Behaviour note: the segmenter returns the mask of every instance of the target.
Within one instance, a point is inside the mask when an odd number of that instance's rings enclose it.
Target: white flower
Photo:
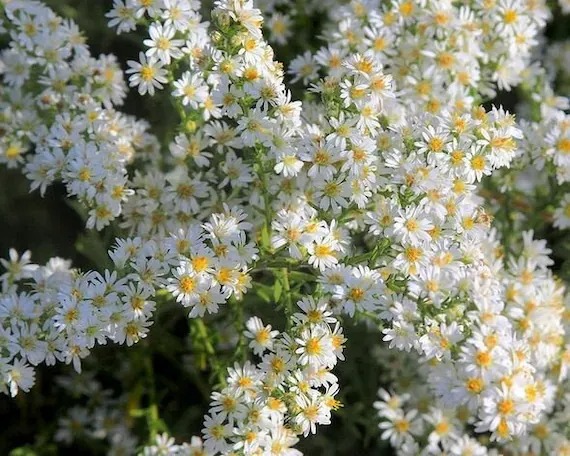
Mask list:
[[[335,254],[338,248],[337,243],[332,236],[327,236],[323,237],[320,237],[308,245],[308,252],[310,256],[308,262],[316,268],[320,269],[322,271],[338,263],[338,260]]]
[[[140,62],[134,61],[128,61],[127,63],[130,68],[126,70],[126,74],[132,74],[129,78],[129,85],[132,87],[138,87],[138,91],[142,96],[148,92],[151,97],[155,92],[155,88],[162,89],[163,85],[162,84],[167,82],[166,71],[162,68],[162,64],[153,57],[148,59],[142,52],[139,55]]]
[[[273,340],[279,333],[277,330],[271,331],[271,325],[263,326],[263,322],[257,317],[252,317],[245,323],[248,330],[244,332],[244,335],[252,340],[249,345],[253,350],[254,354],[261,355],[266,350],[273,350]]]
[[[182,97],[182,102],[183,106],[190,105],[191,108],[198,109],[199,105],[207,100],[208,96],[208,89],[201,77],[197,74],[192,74],[189,72],[185,72],[180,79],[174,82],[173,84],[176,89],[172,94],[178,97]]]
[[[11,364],[6,365],[4,369],[4,382],[8,384],[11,396],[15,397],[20,389],[25,392],[28,392],[35,382],[35,373],[32,367],[28,366],[22,359],[14,359]]]

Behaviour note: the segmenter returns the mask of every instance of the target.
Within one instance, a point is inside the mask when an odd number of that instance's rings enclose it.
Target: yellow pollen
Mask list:
[[[193,267],[196,272],[202,272],[208,267],[209,261],[207,257],[205,256],[198,256],[193,258],[191,262]]]
[[[307,340],[306,345],[306,351],[308,355],[312,356],[320,354],[322,351],[322,347],[320,339],[316,337],[312,337]]]
[[[415,232],[418,231],[419,227],[419,223],[414,219],[413,218],[406,221],[405,224],[406,229],[411,232]]]
[[[401,419],[394,422],[394,426],[399,433],[405,433],[409,430],[410,426],[409,420]]]
[[[329,163],[329,155],[326,150],[320,149],[315,153],[314,161],[316,164],[321,165],[325,165]]]
[[[435,427],[435,432],[440,435],[445,435],[448,433],[449,433],[450,428],[449,424],[445,421],[440,421]]]
[[[170,40],[168,38],[164,37],[161,37],[157,40],[156,47],[161,50],[166,50],[170,48],[171,46]]]
[[[15,144],[12,144],[6,149],[5,154],[6,158],[10,160],[11,160],[15,159],[21,155],[22,149],[22,148]]]
[[[273,397],[269,397],[267,401],[267,405],[270,409],[274,410],[278,410],[282,407],[283,403],[282,401],[278,399]]]
[[[499,401],[497,405],[497,409],[500,415],[507,416],[513,413],[515,406],[515,404],[513,400],[509,399],[505,399],[500,401]]]
[[[322,317],[322,312],[318,310],[314,309],[312,309],[307,312],[307,315],[309,322],[314,323],[321,321]]]
[[[352,288],[348,294],[348,295],[352,301],[357,302],[361,301],[365,293],[361,288]]]
[[[437,12],[434,16],[434,22],[439,26],[443,26],[447,24],[449,20],[449,15],[445,12],[441,11],[443,12]]]
[[[222,284],[226,284],[230,282],[232,277],[232,270],[228,268],[221,268],[218,272],[216,276],[218,282]]]
[[[182,277],[181,277],[179,281],[179,285],[182,292],[186,294],[191,293],[195,288],[195,284],[196,286],[195,279],[190,276],[186,275]]]
[[[355,66],[357,70],[358,70],[367,74],[371,73],[373,69],[373,64],[371,61],[367,60],[362,60],[358,62],[357,62]]]
[[[509,9],[503,13],[503,19],[505,23],[505,24],[509,25],[517,21],[518,17],[518,13],[515,10]]]
[[[455,60],[453,55],[449,53],[445,52],[440,54],[437,57],[437,62],[439,66],[445,69],[450,69],[453,65]]]
[[[270,337],[270,333],[268,329],[267,328],[263,328],[255,334],[255,339],[259,344],[263,345],[267,343],[269,341]]]
[[[279,373],[283,372],[285,365],[285,363],[282,358],[280,358],[276,357],[272,359],[271,364],[272,371],[275,373]]]
[[[257,43],[255,39],[251,38],[248,38],[244,43],[244,49],[249,52],[253,51],[257,46]]]
[[[497,432],[501,438],[508,438],[510,434],[506,420],[502,419],[501,419],[497,428]]]
[[[441,152],[443,148],[444,142],[441,138],[437,137],[434,137],[429,140],[428,144],[427,144],[430,151],[435,152]]]
[[[304,409],[302,413],[304,414],[307,419],[311,421],[315,421],[317,419],[318,415],[318,407],[315,405],[310,405]]]
[[[365,89],[354,87],[353,86],[350,90],[350,94],[353,99],[357,99],[362,98],[365,94]]]
[[[492,361],[492,356],[489,352],[485,351],[478,351],[475,357],[475,360],[476,364],[482,367],[488,367],[491,365]]]
[[[320,257],[329,256],[332,254],[332,250],[330,246],[326,245],[317,245],[314,250],[315,256]]]
[[[525,396],[527,401],[531,403],[533,403],[537,400],[539,393],[537,387],[533,384],[525,386]]]
[[[243,388],[250,388],[253,384],[253,382],[251,378],[249,377],[242,377],[238,380],[237,385]]]
[[[561,153],[566,154],[570,154],[570,138],[562,138],[557,142],[556,147]]]
[[[464,157],[464,155],[463,151],[459,150],[454,150],[456,151],[451,152],[450,156],[452,165],[456,166],[460,165]]]
[[[421,248],[412,246],[408,246],[404,251],[404,255],[409,262],[412,263],[419,261],[423,254],[423,252]]]
[[[384,37],[379,37],[375,39],[373,43],[373,49],[378,52],[384,51],[387,46],[387,43]]]
[[[404,17],[409,17],[413,12],[414,8],[414,4],[410,1],[405,1],[407,2],[404,2],[400,5],[399,10],[400,14]]]
[[[65,315],[65,321],[69,323],[72,322],[76,321],[79,315],[79,313],[77,309],[73,308],[69,310],[68,310]]]
[[[81,180],[83,182],[89,181],[89,180],[91,177],[91,173],[89,168],[83,167],[78,174],[79,180]]]
[[[474,156],[471,160],[471,165],[474,170],[479,171],[483,171],[485,168],[485,160],[483,156]]]
[[[549,434],[549,431],[547,427],[543,424],[537,424],[533,430],[533,433],[538,439],[543,440],[547,438]]]
[[[498,343],[498,336],[495,334],[489,334],[484,338],[484,342],[487,348],[491,349],[495,347]]]
[[[477,377],[473,377],[468,379],[465,385],[466,389],[470,392],[476,394],[480,394],[484,387],[483,379]]]
[[[417,84],[416,89],[419,95],[426,96],[430,94],[432,90],[431,82],[427,81],[422,81]]]
[[[254,67],[249,67],[244,71],[243,76],[247,81],[253,81],[257,80],[260,76],[258,70]]]
[[[95,212],[97,217],[97,218],[104,219],[109,217],[112,215],[110,210],[105,206],[98,206]]]

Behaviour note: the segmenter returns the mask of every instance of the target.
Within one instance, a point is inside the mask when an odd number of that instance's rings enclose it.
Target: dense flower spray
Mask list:
[[[551,249],[516,214],[509,195],[525,194],[539,206],[541,185],[546,179],[558,191],[548,217],[558,229],[570,227],[570,197],[564,186],[570,180],[568,99],[554,94],[555,79],[533,56],[551,12],[542,1],[368,0],[309,2],[262,1],[218,0],[206,11],[202,2],[190,0],[115,0],[106,18],[118,34],[144,28],[146,36],[124,68],[129,87],[144,97],[167,95],[180,121],[172,138],[160,144],[146,123],[117,112],[128,87],[113,56],[91,57],[78,29],[38,2],[13,0],[4,7],[3,28],[11,43],[1,54],[4,88],[0,90],[0,162],[22,170],[36,190],[60,180],[85,209],[87,227],[100,230],[111,224],[119,234],[109,252],[113,267],[83,273],[58,257],[41,266],[30,262],[30,252],[4,259],[0,293],[0,372],[3,391],[13,396],[33,387],[36,365],[66,362],[78,371],[93,346],[111,341],[130,346],[147,336],[158,304],[167,300],[179,303],[204,338],[210,314],[236,314],[236,356],[230,365],[220,366],[206,336],[209,360],[218,381],[200,435],[183,444],[152,427],[143,455],[184,454],[298,455],[297,442],[333,420],[344,388],[333,371],[349,343],[340,324],[355,318],[375,328],[380,363],[396,351],[399,360],[375,403],[381,436],[400,454],[565,454],[570,445],[566,423],[570,407],[566,385],[570,363],[567,329],[569,314],[564,285],[552,272]],[[306,15],[324,12],[321,48],[303,51],[286,66],[278,62],[270,42],[280,46],[293,39],[293,26]],[[527,96],[519,110],[525,121],[489,101],[520,84]],[[251,295],[277,307],[285,320],[284,328],[257,316],[246,305]],[[88,432],[133,452],[134,438],[119,425],[108,433]],[[77,409],[60,422],[59,441],[71,441],[70,420],[88,424],[91,410]],[[561,45],[545,59],[557,63],[562,82],[568,73],[568,49]],[[106,403],[99,413],[107,416],[122,399]]]

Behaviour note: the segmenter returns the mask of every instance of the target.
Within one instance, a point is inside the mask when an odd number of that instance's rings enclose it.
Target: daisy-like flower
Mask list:
[[[433,224],[426,218],[423,218],[423,210],[418,206],[409,208],[404,211],[400,211],[400,215],[394,219],[395,223],[394,228],[394,235],[402,241],[417,245],[423,242],[430,242],[431,238],[429,232],[433,228]]]
[[[245,336],[252,339],[249,345],[253,349],[254,354],[261,355],[264,351],[273,349],[273,339],[280,333],[277,331],[272,329],[271,325],[264,326],[262,320],[257,317],[252,317],[246,322],[247,331],[243,332]]]
[[[270,40],[274,41],[280,45],[286,45],[288,39],[292,34],[292,29],[291,27],[292,23],[291,18],[287,15],[282,14],[278,12],[274,12],[270,17],[267,24],[267,28],[270,34]]]
[[[331,267],[338,263],[338,260],[335,254],[337,247],[337,243],[332,236],[325,236],[310,243],[308,247],[309,259],[309,264],[323,271],[327,268]]]
[[[127,0],[127,3],[131,6],[136,9],[136,18],[142,18],[146,14],[150,17],[156,17],[161,13],[162,0]]]
[[[21,359],[16,359],[11,363],[13,364],[6,366],[3,381],[9,386],[10,394],[14,398],[20,389],[25,392],[28,392],[35,382],[35,374],[33,368],[29,366]]]
[[[172,94],[177,97],[182,97],[182,103],[184,106],[189,105],[194,109],[198,109],[200,104],[204,103],[207,99],[209,95],[208,86],[204,82],[199,74],[192,74],[189,72],[185,72],[180,79],[173,83],[175,88]]]
[[[187,0],[163,0],[164,8],[163,7],[162,19],[165,19],[164,25],[167,26],[172,25],[177,30],[182,32],[188,29],[192,15],[193,17],[192,3]]]
[[[189,306],[195,303],[199,298],[198,292],[200,284],[204,279],[196,274],[190,262],[184,261],[180,263],[180,265],[174,272],[174,277],[169,279],[170,284],[167,286],[167,290],[175,297],[177,302],[181,302],[185,306]]]
[[[235,363],[233,368],[228,368],[229,377],[228,378],[228,386],[235,396],[238,397],[245,395],[246,397],[255,395],[258,388],[261,382],[261,373],[256,367],[249,362],[246,362],[242,367],[237,363]]]
[[[177,59],[183,56],[183,51],[179,48],[184,44],[183,40],[178,39],[174,39],[176,31],[173,25],[164,25],[158,22],[153,24],[149,27],[150,39],[144,40],[143,43],[150,48],[146,52],[146,56],[149,58],[156,58],[161,61],[164,65],[168,65],[171,63],[171,59]]]
[[[162,63],[153,57],[147,59],[144,53],[140,52],[139,57],[140,62],[130,60],[126,63],[131,67],[125,71],[132,76],[129,77],[129,85],[132,87],[138,87],[139,94],[143,95],[147,93],[152,96],[155,92],[155,88],[160,89],[164,88],[162,84],[167,83],[166,70],[162,68]]]
[[[134,7],[130,5],[130,2],[122,0],[113,0],[113,8],[105,15],[109,19],[108,26],[113,27],[117,26],[117,34],[124,32],[129,32],[136,29],[136,11]]]
[[[399,446],[408,441],[413,441],[413,436],[419,434],[422,429],[421,422],[418,418],[418,412],[414,409],[410,410],[406,413],[400,409],[395,410],[397,411],[387,411],[384,415],[387,419],[386,421],[382,421],[379,426],[383,431],[381,437],[383,439],[389,440],[392,445]]]
[[[330,424],[330,411],[320,399],[319,395],[314,395],[310,397],[304,396],[302,395],[295,398],[297,405],[301,411],[295,418],[296,423],[300,428],[305,438],[309,433],[316,434],[316,424]]]
[[[228,449],[229,445],[226,439],[231,435],[232,426],[228,423],[226,423],[223,415],[217,414],[206,415],[204,423],[204,428],[202,431],[204,438],[204,446],[207,451],[213,454],[224,452]]]
[[[304,330],[300,337],[295,340],[300,346],[295,352],[300,355],[299,361],[302,365],[309,364],[317,369],[320,366],[332,366],[336,362],[336,358],[334,354],[334,349],[329,333],[319,326],[310,329]]]
[[[278,174],[282,174],[286,178],[295,176],[299,173],[303,166],[303,162],[293,153],[285,153],[278,156],[276,165],[274,167],[274,171]]]

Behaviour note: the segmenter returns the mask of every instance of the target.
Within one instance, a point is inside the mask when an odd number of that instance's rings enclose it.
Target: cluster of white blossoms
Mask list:
[[[15,251],[10,251],[10,260],[0,260],[6,271],[0,278],[0,373],[3,379],[1,389],[15,397],[19,390],[29,391],[34,382],[34,367],[40,364],[53,365],[58,361],[73,364],[76,371],[81,372],[81,361],[96,344],[105,344],[108,340],[130,346],[146,336],[157,304],[151,299],[163,288],[185,307],[189,308],[189,318],[203,317],[205,313],[214,313],[232,296],[238,300],[251,285],[247,267],[256,257],[256,248],[247,242],[245,231],[250,226],[243,220],[242,213],[235,208],[226,213],[215,214],[202,226],[195,224],[171,236],[143,241],[140,237],[116,240],[116,245],[109,253],[116,269],[112,271],[82,273],[71,269],[69,262],[54,257],[45,267],[30,263],[29,251],[19,258]]]
[[[522,454],[566,454],[570,448],[570,437],[567,426],[569,404],[565,384],[570,364],[569,349],[566,332],[570,321],[568,308],[563,289],[547,268],[552,264],[545,242],[533,240],[531,231],[523,234],[523,248],[520,255],[503,258],[498,242],[490,239],[485,248],[485,258],[490,267],[479,279],[478,288],[487,290],[487,296],[478,296],[472,305],[464,310],[444,334],[439,327],[421,341],[420,358],[406,357],[395,365],[389,382],[398,394],[380,390],[380,401],[375,404],[381,419],[382,438],[389,439],[400,455],[432,454],[475,455]],[[472,432],[491,431],[491,446]],[[409,365],[419,362],[420,370],[412,372]]]
[[[344,360],[343,347],[345,340],[340,324],[329,309],[326,299],[305,298],[297,303],[300,310],[292,315],[293,326],[282,333],[264,325],[259,318],[253,317],[247,322],[245,336],[251,340],[250,346],[260,361],[255,365],[248,361],[244,364],[237,363],[228,369],[227,385],[221,391],[213,393],[209,413],[205,418],[202,439],[194,437],[190,445],[175,445],[174,440],[166,435],[157,436],[156,444],[144,448],[144,456],[188,454],[192,447],[208,455],[231,454],[274,456],[293,456],[302,455],[299,451],[292,448],[299,440],[297,436],[315,434],[317,425],[330,424],[331,412],[343,406],[335,397],[339,390],[338,379],[331,371],[339,359]]]
[[[341,68],[341,59],[350,51],[374,56],[374,60],[393,76],[400,95],[399,100],[408,110],[438,114],[444,110],[471,106],[483,97],[494,97],[497,88],[508,90],[522,81],[521,74],[530,61],[532,47],[536,44],[539,30],[551,15],[544,1],[518,1],[514,0],[453,2],[446,0],[401,0],[382,3],[378,0],[354,1],[347,5],[333,10],[331,25],[324,35],[329,46],[310,59],[308,54],[292,63],[291,69],[309,81],[317,75],[311,69],[316,63],[337,69]]]
[[[152,445],[145,446],[142,453],[139,453],[143,456],[200,456],[206,454],[204,450],[202,440],[198,437],[194,436],[189,444],[185,442],[179,445],[175,443],[175,439],[171,437],[166,433],[157,435]]]
[[[297,9],[284,16],[288,1],[260,1],[263,12],[249,0],[217,0],[205,22],[196,0],[115,0],[107,18],[118,33],[149,29],[136,60],[127,61],[128,82],[140,95],[170,97],[180,121],[162,154],[144,125],[114,111],[126,92],[113,57],[91,58],[75,25],[61,20],[38,2],[14,0],[6,6],[6,28],[12,44],[1,56],[7,88],[1,90],[0,158],[10,166],[22,165],[34,188],[43,189],[57,178],[90,209],[87,226],[101,229],[117,217],[113,227],[131,237],[116,240],[110,254],[115,269],[83,274],[57,258],[42,266],[29,264],[29,253],[3,262],[0,296],[0,371],[6,392],[29,391],[37,364],[73,363],[77,371],[93,346],[112,341],[131,345],[147,335],[158,302],[165,297],[186,306],[190,318],[203,318],[227,302],[245,307],[248,288],[261,296],[271,289],[287,320],[287,329],[280,333],[253,315],[240,330],[259,362],[240,359],[241,343],[221,389],[213,394],[201,437],[179,446],[167,433],[156,436],[143,455],[231,454],[272,456],[301,454],[292,446],[330,421],[332,412],[340,406],[338,381],[332,370],[343,357],[344,336],[338,320],[357,316],[380,328],[376,339],[415,364],[416,378],[391,378],[391,388],[404,394],[381,393],[379,408],[381,435],[402,454],[497,454],[501,451],[559,454],[570,445],[563,421],[570,412],[570,401],[564,387],[570,365],[570,345],[566,331],[569,314],[563,286],[553,275],[545,241],[534,240],[532,231],[522,234],[521,253],[515,256],[516,242],[504,254],[479,190],[484,177],[532,163],[542,175],[533,184],[555,175],[559,184],[570,181],[568,100],[554,95],[545,70],[531,68],[531,52],[551,13],[544,2],[525,0],[451,2],[447,0],[370,0],[297,2]],[[306,87],[304,101],[295,101],[285,84],[286,72],[262,34],[263,13],[268,14],[271,39],[282,45],[292,38],[292,24],[306,14],[329,10],[323,35],[326,46],[293,59],[288,69],[292,84]],[[482,103],[519,84],[529,85],[539,118],[520,123],[502,107],[483,108]],[[570,228],[570,196],[554,216],[556,226]]]
[[[476,433],[490,433],[491,440],[503,443],[524,435],[552,409],[554,393],[565,377],[550,372],[563,368],[565,328],[561,321],[565,311],[563,288],[556,284],[546,267],[551,264],[543,241],[532,241],[532,233],[523,236],[525,255],[516,262],[502,262],[494,255],[497,246],[488,229],[491,218],[481,207],[475,184],[495,169],[509,165],[518,152],[516,142],[524,137],[513,116],[495,107],[489,114],[475,104],[480,96],[493,96],[493,82],[502,90],[522,81],[522,69],[530,62],[530,45],[549,14],[543,5],[534,16],[522,2],[462,5],[461,10],[445,2],[394,2],[391,9],[370,8],[362,2],[351,2],[351,6],[340,10],[327,36],[328,45],[313,55],[307,53],[292,63],[294,78],[312,83],[310,90],[321,94],[324,103],[314,105],[311,117],[322,129],[323,120],[331,125],[316,138],[337,138],[340,123],[346,141],[336,156],[323,146],[319,157],[332,176],[346,170],[341,153],[363,134],[371,138],[373,154],[367,163],[374,171],[375,184],[364,188],[366,212],[353,216],[349,226],[356,233],[368,224],[368,254],[347,254],[348,263],[366,260],[368,265],[348,266],[340,264],[324,271],[320,282],[333,293],[334,301],[351,315],[357,309],[384,319],[384,340],[400,350],[415,350],[430,363],[429,383],[438,402],[451,409],[465,403],[464,418]],[[430,446],[412,445],[410,437],[420,426],[401,411],[381,415],[391,421],[383,435],[404,454],[417,454],[419,449],[451,451],[447,443],[441,448],[438,440]],[[490,37],[489,55],[474,47]],[[498,70],[502,64],[516,70],[512,76]],[[358,196],[354,184],[344,199]],[[381,73],[386,69],[394,74],[394,79]],[[565,110],[564,98],[554,99]],[[549,143],[563,144],[557,137]]]
[[[518,122],[524,138],[520,143],[520,154],[515,167],[504,175],[497,177],[496,182],[502,189],[514,193],[515,209],[520,210],[519,218],[523,220],[529,217],[528,207],[534,207],[544,220],[552,221],[553,226],[560,229],[570,228],[570,116],[567,112],[570,108],[570,99],[562,94],[567,91],[570,80],[570,49],[567,42],[560,42],[548,49],[543,62],[537,61],[523,73],[524,80],[521,88],[526,96],[518,108],[524,119]]]
[[[342,352],[345,340],[339,323],[329,310],[325,299],[305,298],[297,303],[301,311],[292,315],[293,326],[285,332],[271,331],[271,326],[264,326],[260,319],[254,317],[248,321],[246,336],[251,339],[250,345],[260,360],[257,365],[247,362],[228,369],[227,386],[219,392],[213,393],[209,412],[204,421],[203,437],[206,454],[227,454],[232,450],[246,455],[253,454],[284,456],[293,456],[302,454],[291,447],[298,442],[297,435],[315,434],[317,425],[330,424],[332,410],[338,409],[341,405],[335,396],[339,390],[337,378],[331,371],[339,359],[344,359]]]
[[[11,168],[20,168],[30,181],[32,190],[39,189],[43,196],[47,187],[57,180],[66,185],[68,195],[78,198],[88,209],[87,227],[100,230],[121,214],[122,204],[132,192],[128,187],[127,165],[133,162],[135,153],[156,153],[156,140],[146,132],[147,123],[115,111],[113,107],[121,104],[126,94],[126,88],[121,70],[115,57],[103,55],[96,59],[92,57],[81,33],[73,22],[64,20],[40,3],[32,1],[11,1],[5,7],[5,16],[0,32],[9,36],[9,46],[1,52],[0,127],[0,162]]]
[[[116,398],[111,390],[105,388],[95,379],[93,373],[83,373],[73,377],[58,377],[56,381],[59,387],[69,395],[74,398],[76,405],[66,411],[65,415],[57,419],[57,430],[54,436],[55,441],[68,445],[82,439],[91,439],[95,441],[103,441],[108,449],[107,454],[111,456],[116,456],[128,454],[135,454],[138,441],[136,437],[132,432],[123,412],[127,404],[127,395]]]

